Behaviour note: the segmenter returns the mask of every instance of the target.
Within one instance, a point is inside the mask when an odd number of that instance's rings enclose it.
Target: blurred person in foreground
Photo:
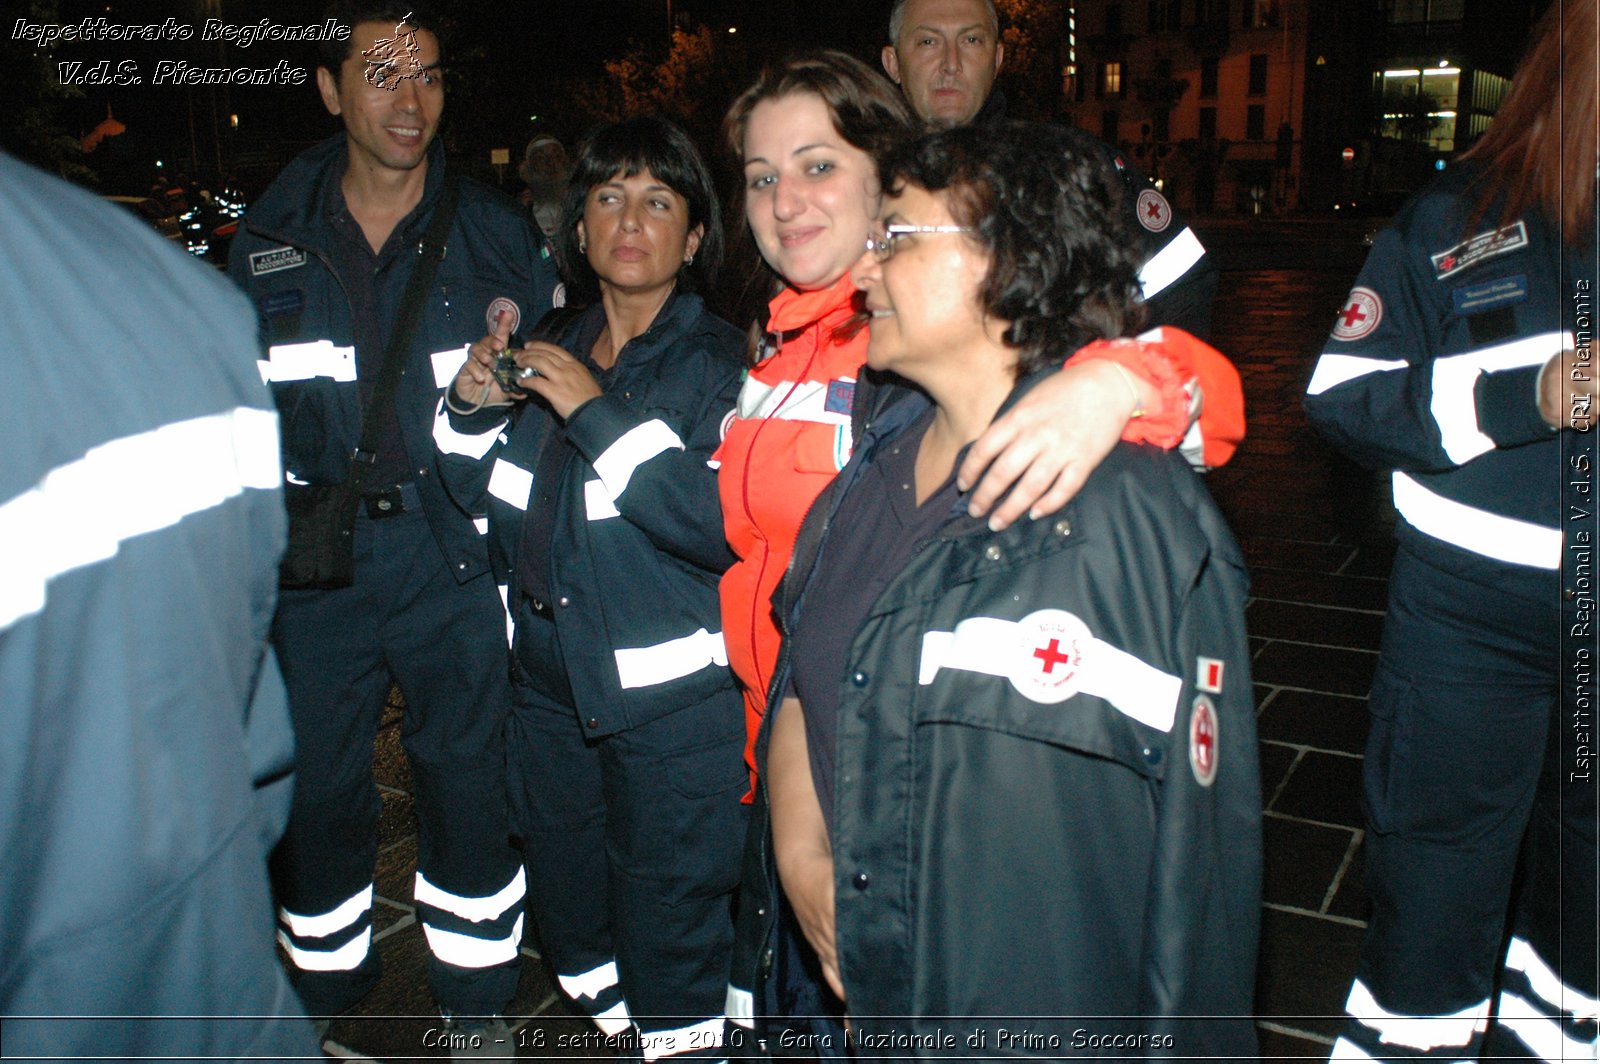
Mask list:
[[[248,305],[223,279],[112,206],[0,154],[0,223],[12,259],[0,277],[0,388],[11,400],[0,430],[7,457],[0,472],[0,847],[5,856],[0,878],[0,1008],[6,1058],[302,1059],[316,1052],[312,1030],[274,954],[266,856],[287,822],[293,749],[282,681],[266,642],[284,536],[277,416],[256,371],[254,321]],[[94,367],[112,339],[114,380],[96,380]]]
[[[724,650],[716,582],[731,561],[717,500],[717,472],[707,464],[739,389],[743,335],[707,310],[701,294],[714,282],[723,242],[714,182],[687,134],[665,119],[645,116],[606,126],[585,140],[573,171],[560,235],[582,309],[559,310],[539,326],[536,341],[511,349],[507,324],[472,346],[450,395],[450,422],[436,428],[441,467],[464,506],[488,505],[492,560],[514,620],[513,708],[507,734],[513,826],[523,845],[532,914],[561,989],[609,1036],[646,1059],[719,1057],[732,926],[730,911],[746,821],[742,704]],[[495,359],[509,351],[522,375],[513,382],[494,376]]]
[[[1098,223],[1115,199],[1114,179],[1064,132],[1015,123],[938,132],[889,153],[881,166],[884,200],[868,249],[852,269],[872,319],[866,364],[917,386],[896,388],[801,528],[790,573],[776,599],[788,634],[773,689],[762,774],[770,796],[772,852],[778,879],[830,986],[853,1018],[853,1042],[905,1057],[1059,1055],[1081,1029],[1093,1047],[1182,1059],[1249,1059],[1256,1050],[1251,1014],[1260,896],[1260,801],[1241,555],[1217,508],[1179,455],[1147,445],[1118,443],[1057,515],[997,532],[969,514],[955,474],[966,450],[1004,410],[1058,370],[1054,353],[1119,343],[1140,320],[1134,258]],[[1029,1030],[1038,1041],[998,1044],[1000,1028]],[[964,1037],[973,1020],[988,1040]],[[963,1037],[943,1040],[955,1020]]]
[[[1473,1059],[1487,1051],[1559,1061],[1596,1054],[1596,854],[1594,551],[1593,451],[1597,12],[1595,0],[1559,0],[1547,11],[1491,129],[1439,180],[1405,207],[1381,234],[1336,320],[1304,400],[1311,422],[1363,466],[1391,472],[1399,541],[1377,671],[1370,695],[1371,727],[1363,765],[1367,885],[1372,911],[1334,1060]]]

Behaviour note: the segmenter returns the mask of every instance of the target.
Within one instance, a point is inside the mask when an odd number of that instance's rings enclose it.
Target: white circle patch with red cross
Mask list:
[[[1363,338],[1375,330],[1382,319],[1383,307],[1381,299],[1375,291],[1365,287],[1357,287],[1352,289],[1345,305],[1337,314],[1331,333],[1334,340],[1353,341]]]
[[[1199,695],[1194,699],[1189,726],[1189,757],[1191,768],[1198,783],[1203,787],[1210,787],[1216,778],[1218,766],[1218,722],[1214,704],[1207,695]]]
[[[491,301],[486,310],[486,324],[490,333],[495,333],[501,313],[506,313],[509,325],[509,332],[515,333],[521,320],[521,312],[518,304],[508,297],[500,296]]]
[[[1136,212],[1139,223],[1147,230],[1158,233],[1164,231],[1172,222],[1172,211],[1170,205],[1161,193],[1153,189],[1146,189],[1139,194],[1136,205]]]
[[[1034,611],[1017,622],[1015,630],[1018,642],[1017,653],[1009,679],[1015,689],[1029,700],[1043,704],[1061,703],[1080,691],[1084,651],[1094,638],[1087,625],[1075,615],[1057,608]]]

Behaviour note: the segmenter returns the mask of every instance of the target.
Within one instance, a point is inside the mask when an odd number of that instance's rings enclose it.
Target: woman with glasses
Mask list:
[[[1107,175],[1062,132],[1013,124],[939,132],[889,153],[883,164],[882,220],[852,272],[872,321],[866,365],[917,385],[896,390],[857,443],[850,463],[807,515],[779,601],[788,631],[764,768],[777,876],[828,983],[854,1018],[855,1044],[901,1056],[1108,1055],[1247,1059],[1256,1055],[1251,1012],[1259,900],[1260,804],[1240,553],[1215,506],[1179,456],[1148,446],[1117,444],[1056,516],[995,531],[968,512],[955,478],[964,451],[997,417],[1057,372],[1053,353],[1125,335],[1139,319],[1135,260],[1099,221],[1113,214]]]

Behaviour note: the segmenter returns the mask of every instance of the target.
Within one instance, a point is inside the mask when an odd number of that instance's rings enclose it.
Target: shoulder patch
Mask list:
[[[1170,205],[1163,195],[1154,189],[1146,189],[1137,196],[1136,213],[1140,225],[1149,231],[1158,233],[1164,231],[1172,222],[1172,211]]]
[[[1208,696],[1202,694],[1196,697],[1193,703],[1189,725],[1189,757],[1191,769],[1197,782],[1203,787],[1209,787],[1214,783],[1218,769],[1218,722],[1214,704]]]
[[[1349,342],[1363,338],[1373,332],[1381,321],[1383,313],[1383,304],[1378,294],[1370,288],[1359,286],[1351,290],[1346,306],[1337,314],[1331,333],[1333,339]]]
[[[1456,287],[1451,294],[1456,315],[1464,317],[1523,302],[1529,296],[1526,275],[1519,274],[1472,285]]]
[[[1197,658],[1197,670],[1196,686],[1200,691],[1212,694],[1221,694],[1223,690],[1223,683],[1225,668],[1225,663],[1218,659],[1201,656]]]
[[[829,382],[827,389],[824,408],[826,413],[847,414],[851,413],[855,390],[855,380],[836,379]]]
[[[499,315],[503,312],[509,316],[509,328],[508,333],[515,333],[521,321],[522,316],[520,308],[516,302],[505,296],[498,296],[488,304],[485,317],[488,333],[494,333],[497,325]]]
[[[302,249],[286,246],[249,254],[251,275],[258,276],[303,266],[307,260],[307,253]]]
[[[1446,250],[1429,256],[1436,273],[1436,279],[1444,279],[1487,259],[1525,248],[1529,244],[1525,222],[1519,221],[1504,228],[1481,233]]]

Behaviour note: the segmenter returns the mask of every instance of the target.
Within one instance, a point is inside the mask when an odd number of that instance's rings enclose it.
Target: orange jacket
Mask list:
[[[720,463],[719,488],[726,538],[738,559],[720,582],[723,631],[730,666],[743,687],[747,727],[746,760],[754,777],[754,746],[781,640],[769,600],[788,567],[798,530],[810,505],[849,459],[853,447],[851,413],[856,378],[865,362],[868,332],[864,327],[846,338],[834,332],[856,313],[855,286],[848,274],[827,289],[807,293],[787,288],[770,303],[769,332],[784,337],[779,349],[750,372],[713,462]],[[1161,401],[1128,424],[1123,438],[1169,448],[1181,442],[1191,461],[1209,468],[1225,464],[1244,435],[1243,395],[1238,373],[1224,355],[1184,331],[1162,326],[1137,340],[1096,341],[1074,354],[1074,360],[1110,358],[1158,386]]]

